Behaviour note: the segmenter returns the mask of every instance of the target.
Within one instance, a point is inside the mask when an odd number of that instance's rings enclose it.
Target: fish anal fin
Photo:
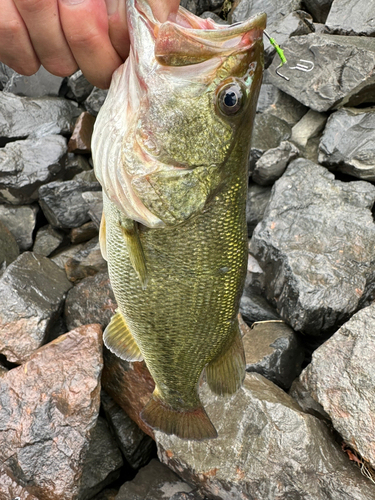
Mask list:
[[[147,270],[146,261],[141,241],[140,241],[138,229],[138,223],[130,220],[126,223],[123,221],[120,222],[120,227],[126,243],[131,263],[140,280],[143,289],[145,289],[147,285]]]
[[[141,417],[144,422],[155,430],[159,430],[167,434],[172,434],[182,439],[191,440],[200,440],[216,438],[217,432],[204,409],[202,405],[196,408],[185,411],[176,410],[171,407],[160,398],[156,390],[153,394],[141,413]]]
[[[232,342],[227,349],[223,351],[220,355],[206,366],[206,380],[211,390],[217,394],[222,395],[235,393],[242,385],[245,375],[245,369],[246,365],[243,345],[238,326],[236,323],[236,329],[237,331]]]
[[[104,331],[103,338],[104,342],[108,349],[122,359],[128,361],[134,362],[143,360],[143,356],[140,351],[138,346],[127,325],[121,313],[117,312],[112,318],[109,324]]]
[[[105,215],[103,211],[100,224],[99,235],[99,242],[100,248],[103,258],[107,261],[107,252],[106,231],[106,224]]]

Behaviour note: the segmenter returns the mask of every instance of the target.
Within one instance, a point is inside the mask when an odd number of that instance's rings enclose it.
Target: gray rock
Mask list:
[[[64,180],[71,180],[77,175],[86,172],[91,172],[92,170],[87,158],[82,155],[78,155],[73,153],[68,153],[65,159],[64,168]]]
[[[79,281],[89,276],[92,276],[99,272],[107,270],[107,262],[103,259],[100,248],[98,237],[97,237],[84,244],[80,250],[75,253],[72,257],[67,259],[64,266],[68,279],[73,282]]]
[[[67,143],[64,137],[57,135],[52,135],[33,139],[29,139],[8,143],[4,148],[0,148],[0,201],[16,205],[19,204],[28,204],[38,199],[38,189],[41,185],[49,182],[57,178],[62,173],[62,167],[61,160],[63,156],[67,151]]]
[[[256,114],[251,144],[250,161],[250,172],[254,169],[256,161],[268,150],[279,146],[281,142],[289,139],[291,135],[291,128],[285,121],[273,115],[266,113]]]
[[[0,88],[2,91],[4,87],[11,78],[14,72],[11,68],[5,65],[4,63],[0,62]]]
[[[121,453],[114,438],[111,433],[106,422],[103,418],[99,417],[95,426],[90,432],[89,445],[87,453],[85,458],[79,492],[77,500],[88,500],[114,481],[120,477],[120,470],[123,465],[123,461]]]
[[[84,107],[85,105],[86,110],[94,116],[98,116],[97,115],[105,100],[108,92],[108,90],[104,90],[94,87],[94,88],[88,97],[84,102]]]
[[[70,232],[70,239],[72,244],[76,244],[86,242],[95,237],[98,236],[98,230],[95,223],[90,221],[77,228],[73,228]]]
[[[59,91],[63,81],[63,78],[58,76],[53,75],[46,70],[42,65],[39,70],[34,75],[28,76],[21,75],[8,67],[8,73],[9,77],[5,85],[3,90],[10,93],[22,96],[32,97],[34,98],[46,96],[52,96],[56,97],[59,95]]]
[[[189,485],[184,482],[173,472],[166,466],[162,464],[154,458],[149,464],[141,469],[133,481],[126,482],[121,488],[115,500],[170,500],[173,495],[179,492],[191,493],[192,489]]]
[[[307,160],[299,159],[291,163],[281,179],[276,181],[263,220],[254,231],[249,249],[264,270],[267,299],[275,305],[281,317],[296,330],[316,336],[335,329],[357,310],[373,299],[375,284],[375,265],[373,257],[373,250],[375,243],[375,227],[372,217],[371,208],[375,199],[375,187],[363,181],[345,182],[336,181],[329,171]]]
[[[95,275],[85,278],[73,288],[68,293],[65,303],[64,317],[69,330],[86,324],[97,323],[101,325],[104,329],[109,323],[117,308],[115,298],[110,283],[107,271],[103,271]]]
[[[0,302],[0,352],[6,356],[9,361],[17,363],[23,362],[37,349],[42,345],[54,323],[60,314],[65,296],[71,285],[62,270],[47,258],[26,251],[6,269],[0,280],[0,294],[2,298]]]
[[[47,97],[37,98],[20,97],[10,93],[2,92],[0,95],[0,139],[5,139],[24,138],[30,136],[37,136],[57,134],[69,134],[80,112],[76,103],[62,98]]]
[[[3,204],[0,204],[0,221],[6,225],[15,238],[21,251],[28,250],[33,244],[33,233],[35,228],[37,215],[39,210],[37,206],[11,206]]]
[[[288,164],[298,156],[299,156],[299,149],[289,141],[282,141],[278,147],[266,151],[256,163],[252,176],[252,180],[258,184],[264,186],[271,185],[282,176]]]
[[[100,226],[101,218],[103,210],[103,205],[102,192],[86,192],[82,194],[84,199],[88,206],[88,213],[91,219],[96,225],[99,230]]]
[[[326,25],[330,32],[345,35],[358,35],[375,36],[375,6],[372,1],[364,0],[334,0],[326,20]]]
[[[66,247],[65,247],[57,252],[56,254],[51,257],[51,259],[56,265],[62,269],[65,269],[65,265],[68,260],[73,257],[85,247],[85,245],[83,244],[76,244],[78,245],[74,245]]]
[[[264,111],[269,114],[278,118],[286,122],[292,128],[304,115],[309,109],[291,96],[283,92],[276,88],[276,92],[274,95],[273,101]],[[270,75],[267,71],[265,75]]]
[[[33,252],[43,256],[47,257],[61,245],[64,239],[64,235],[62,232],[55,229],[50,225],[46,225],[39,229],[37,233],[35,238],[35,242],[33,248]]]
[[[264,213],[271,196],[271,187],[265,186],[260,186],[256,184],[250,184],[249,187],[247,197],[246,216],[248,232],[250,238],[256,226],[263,218]]]
[[[312,361],[301,375],[300,380],[316,401],[320,403],[331,418],[335,428],[341,435],[346,443],[358,451],[360,455],[374,467],[375,465],[374,429],[375,397],[374,389],[375,379],[375,373],[373,361],[373,355],[375,348],[375,306],[371,305],[357,313],[346,323],[327,341],[314,352]]]
[[[319,113],[310,109],[292,129],[291,141],[299,147],[304,148],[307,146],[309,140],[317,136],[324,129],[327,119],[327,113]]]
[[[247,296],[251,296],[254,294],[263,296],[265,293],[265,274],[257,261],[249,252],[248,256],[247,273],[245,285],[244,292]],[[280,319],[279,317],[277,318],[267,318],[270,319]]]
[[[114,434],[121,450],[127,462],[132,468],[137,469],[144,466],[149,462],[151,457],[155,452],[155,444],[152,438],[144,433],[128,415],[115,403],[113,399],[104,392],[102,392],[101,402],[107,419]]]
[[[240,312],[245,322],[250,326],[256,322],[262,321],[279,320],[280,317],[276,310],[270,305],[264,297],[258,294],[256,290],[251,290],[251,288],[246,288],[241,298],[240,303]]]
[[[88,191],[100,191],[101,187],[99,183],[89,183],[79,180],[71,180],[63,182],[53,182],[42,186],[39,190],[39,203],[47,219],[52,226],[63,229],[78,227],[90,220],[87,205],[81,194]]]
[[[342,109],[332,114],[328,121],[319,145],[319,162],[323,164],[332,170],[337,170],[342,172],[364,180],[375,181],[375,141],[374,137],[375,125],[375,111],[371,110],[367,111],[362,111],[354,109]]]
[[[291,80],[286,81],[275,74],[275,70],[280,61],[276,57],[268,70],[268,77],[270,82],[280,89],[289,94],[305,105],[318,112],[325,111],[346,105],[357,106],[363,103],[375,103],[374,91],[375,85],[375,39],[372,38],[317,34],[312,33],[308,35],[291,37],[284,45],[283,49],[289,65],[293,67],[300,60],[311,61],[314,65],[313,70],[308,73],[301,71],[288,69],[288,65],[284,65],[282,73]]]
[[[234,5],[234,7],[230,14],[229,19],[231,23],[234,23],[246,20],[250,17],[264,11],[267,15],[267,20],[268,30],[271,30],[274,23],[278,22],[292,12],[301,8],[301,0],[285,0],[281,2],[277,0],[237,0]]]
[[[67,86],[69,90],[67,96],[68,97],[73,99],[77,101],[77,102],[81,102],[87,99],[95,87],[89,82],[87,80],[84,76],[81,70],[78,70],[72,75],[67,79]]]
[[[310,393],[304,386],[297,377],[293,382],[291,386],[289,391],[289,395],[295,399],[303,410],[304,411],[320,419],[330,422],[330,418],[328,414],[324,411],[323,407],[318,402],[314,400]]]
[[[246,358],[246,371],[259,373],[285,390],[289,389],[293,381],[301,372],[301,367],[305,356],[304,351],[296,334],[291,328],[282,321],[274,320],[254,323],[243,337],[243,341]]]
[[[331,8],[332,2],[334,0],[304,0],[304,8],[310,13],[311,13],[314,19],[318,23],[325,23],[329,12]]]
[[[7,227],[0,220],[0,272],[12,263],[19,255],[19,248],[17,243],[14,237]]]
[[[261,86],[260,92],[257,104],[257,113],[262,113],[266,111],[269,107],[273,105],[276,100],[277,96],[280,92],[274,85],[264,82]]]
[[[201,390],[201,399],[219,435],[217,439],[200,442],[186,441],[156,431],[159,458],[191,485],[198,487],[200,493],[212,498],[226,500],[248,499],[359,500],[375,500],[375,489],[349,461],[334,440],[324,423],[314,417],[303,412],[294,400],[271,382],[256,373],[247,373],[243,387],[231,397],[219,397],[210,392],[205,383]]]

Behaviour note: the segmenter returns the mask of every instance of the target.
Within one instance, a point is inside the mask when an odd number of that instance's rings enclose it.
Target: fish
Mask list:
[[[153,429],[185,439],[200,440],[215,438],[218,434],[199,398],[199,384],[203,373],[211,390],[222,396],[233,394],[241,387],[245,373],[245,358],[238,320],[239,303],[246,275],[248,243],[245,211],[248,181],[248,161],[252,129],[263,72],[263,31],[266,25],[266,14],[261,14],[231,26],[215,24],[211,19],[200,19],[182,7],[164,23],[160,23],[145,0],[126,0],[131,47],[129,57],[113,75],[107,98],[97,117],[92,140],[92,146],[95,174],[103,189],[103,213],[99,235],[102,254],[107,261],[110,281],[119,307],[102,335],[107,348],[122,359],[133,362],[144,360],[155,383],[155,390],[141,413],[142,420]]]

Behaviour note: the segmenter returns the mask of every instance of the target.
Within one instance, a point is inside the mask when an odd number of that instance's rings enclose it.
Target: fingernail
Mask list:
[[[74,5],[79,4],[84,2],[86,0],[60,0],[60,2],[61,2],[68,5]]]
[[[108,16],[110,16],[116,12],[118,11],[118,0],[104,0],[106,1],[107,11]]]

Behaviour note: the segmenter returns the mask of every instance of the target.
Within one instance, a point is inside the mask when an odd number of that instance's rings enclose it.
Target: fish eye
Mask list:
[[[233,83],[233,82],[226,85],[220,89],[218,96],[218,102],[220,110],[226,115],[232,115],[236,114],[243,108],[244,96],[243,91],[238,83]]]

